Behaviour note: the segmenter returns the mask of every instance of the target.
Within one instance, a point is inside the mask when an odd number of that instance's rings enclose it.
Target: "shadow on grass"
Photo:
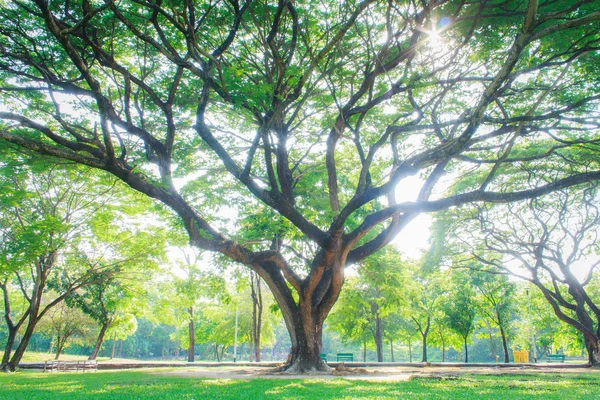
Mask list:
[[[104,371],[93,373],[74,373],[47,374],[24,372],[0,375],[0,398],[4,400],[15,399],[23,400],[50,399],[241,399],[397,399],[401,398],[420,399],[438,398],[463,400],[488,398],[499,399],[597,399],[600,392],[600,374],[563,375],[553,374],[525,375],[464,375],[452,380],[419,378],[404,382],[335,379],[331,380],[308,379],[304,380],[270,379],[235,380],[229,379],[205,379],[159,375],[154,371]]]

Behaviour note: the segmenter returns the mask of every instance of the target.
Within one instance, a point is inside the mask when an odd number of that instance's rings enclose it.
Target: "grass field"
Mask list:
[[[401,399],[507,399],[598,399],[600,391],[600,373],[576,374],[478,375],[462,375],[452,379],[417,378],[406,381],[386,381],[335,379],[216,379],[194,378],[160,374],[163,370],[154,369],[139,371],[102,371],[87,373],[55,373],[19,372],[11,374],[0,374],[0,399],[6,400],[13,399],[176,399]]]

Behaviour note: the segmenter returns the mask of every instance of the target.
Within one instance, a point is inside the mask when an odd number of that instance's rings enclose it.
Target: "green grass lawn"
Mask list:
[[[484,398],[503,399],[598,399],[600,392],[600,374],[542,374],[493,376],[489,375],[463,375],[454,380],[441,380],[422,378],[402,382],[335,379],[326,380],[314,379],[299,380],[279,379],[208,379],[163,375],[157,369],[136,371],[102,371],[87,373],[49,373],[19,372],[11,374],[0,374],[0,399],[6,400],[13,399],[183,399],[397,399],[407,398],[414,399],[480,399]]]
[[[54,360],[55,355],[50,353],[44,352],[32,352],[26,351],[21,360],[21,362],[25,363],[32,362],[42,362],[47,361]],[[88,359],[88,355],[72,355],[62,353],[59,358],[60,361],[84,361]],[[112,360],[108,357],[98,357],[96,361],[138,361],[140,360],[118,359],[116,358]]]

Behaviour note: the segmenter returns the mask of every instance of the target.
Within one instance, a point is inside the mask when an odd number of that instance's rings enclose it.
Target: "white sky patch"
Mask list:
[[[430,229],[432,222],[432,216],[429,214],[421,214],[407,225],[392,242],[400,251],[409,257],[417,260],[429,246]],[[419,176],[411,176],[402,180],[396,189],[396,199],[398,203],[415,201],[424,182]]]
[[[392,245],[396,246],[399,250],[407,256],[413,259],[418,259],[427,250],[429,246],[430,230],[432,222],[432,218],[430,214],[421,214],[407,225],[392,242]]]

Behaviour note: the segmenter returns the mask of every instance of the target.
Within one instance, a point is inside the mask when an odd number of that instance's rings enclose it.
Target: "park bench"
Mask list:
[[[560,362],[564,363],[565,359],[565,355],[563,354],[548,354],[547,357],[547,362]]]
[[[320,353],[320,357],[322,360],[323,361],[326,363],[327,363],[327,354],[325,353]]]
[[[353,353],[337,353],[336,358],[338,363],[339,362],[343,362],[347,361],[352,362],[353,360]]]
[[[44,364],[44,372],[59,372],[76,371],[74,372],[97,371],[97,364],[96,360],[80,361],[58,361],[54,360],[52,361],[46,361]]]

